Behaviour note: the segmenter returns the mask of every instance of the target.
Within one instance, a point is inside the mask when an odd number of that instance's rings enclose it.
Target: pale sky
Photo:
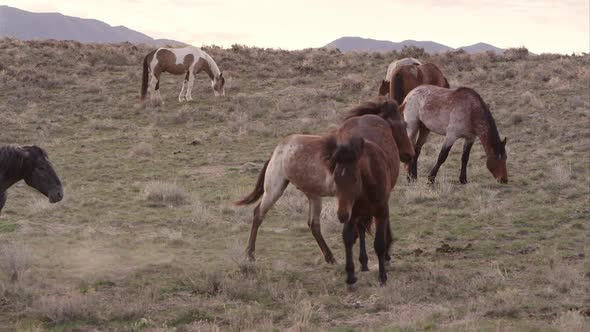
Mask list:
[[[452,47],[457,47],[484,42],[503,48],[525,46],[534,53],[551,52],[557,53],[590,52],[590,0],[419,0],[391,1],[369,0],[128,0],[0,0],[1,4],[35,12],[59,12],[65,15],[97,19],[114,26],[123,25],[156,38],[169,38],[199,46],[213,44],[228,47],[235,43],[253,46],[292,49],[320,47],[340,37],[353,36],[398,42],[407,39],[435,41]]]

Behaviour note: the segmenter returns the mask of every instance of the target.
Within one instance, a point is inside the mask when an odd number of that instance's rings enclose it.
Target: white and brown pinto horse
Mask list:
[[[387,95],[389,92],[390,84],[391,83],[394,75],[401,66],[410,65],[415,65],[417,66],[422,64],[422,62],[414,58],[402,58],[404,59],[397,60],[390,63],[387,69],[386,75],[384,80],[382,80],[381,85],[379,91],[379,95],[382,96]]]
[[[430,85],[422,85],[415,88],[408,94],[400,107],[407,125],[408,135],[415,148],[415,153],[408,169],[408,178],[412,180],[417,178],[417,161],[422,147],[431,131],[444,136],[445,140],[435,165],[432,169],[429,176],[429,182],[433,183],[440,167],[445,161],[455,141],[461,138],[465,139],[461,161],[460,182],[467,183],[466,169],[471,148],[476,138],[480,140],[487,156],[487,167],[497,181],[504,183],[508,182],[508,175],[506,163],[507,157],[505,148],[506,138],[501,141],[495,121],[488,107],[478,93],[472,89],[464,87],[451,89]]]
[[[194,83],[195,75],[204,70],[211,80],[211,85],[216,96],[225,95],[224,85],[225,79],[222,73],[213,59],[207,53],[200,49],[195,47],[185,47],[183,48],[159,48],[147,54],[144,59],[143,64],[143,72],[141,94],[141,101],[145,99],[149,85],[150,99],[153,103],[157,104],[161,103],[161,98],[159,89],[160,76],[164,71],[175,75],[185,75],[180,94],[178,98],[181,103],[183,100],[192,101],[191,91]]]

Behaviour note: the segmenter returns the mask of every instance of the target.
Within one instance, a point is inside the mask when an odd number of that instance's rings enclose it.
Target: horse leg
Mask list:
[[[417,179],[417,166],[418,158],[421,152],[422,147],[426,142],[428,136],[430,132],[421,122],[419,128],[419,133],[418,138],[415,145],[415,155],[410,163],[409,168],[409,175],[410,179],[415,180]]]
[[[417,140],[419,133],[419,122],[417,121],[412,121],[406,120],[407,122],[407,134],[412,144],[416,147],[417,147]],[[414,163],[417,163],[417,155],[415,155],[410,162],[408,166],[407,171],[408,171],[407,178],[409,182],[416,180],[416,176],[412,174],[412,168]]]
[[[0,192],[0,213],[5,204],[7,197],[6,192]]]
[[[150,80],[150,99],[153,105],[159,105],[163,104],[162,99],[160,93],[159,87],[161,71],[156,67],[152,72],[152,76]]]
[[[388,245],[388,249],[385,253],[385,260],[386,262],[390,262],[391,261],[390,250],[390,246],[393,241],[392,233],[391,231],[391,227],[387,227],[386,230],[386,242]]]
[[[326,243],[322,235],[321,230],[321,221],[322,201],[322,197],[312,197],[308,196],[309,204],[309,212],[308,225],[311,231],[323,254],[326,262],[330,264],[336,263],[333,255],[330,249]]]
[[[460,176],[459,181],[460,179],[460,183],[465,184],[467,183],[467,166],[470,154],[470,151],[474,143],[474,141],[472,141],[466,140],[463,147],[463,151],[461,160],[462,162]]]
[[[266,214],[274,204],[280,197],[288,184],[284,179],[274,185],[271,184],[268,189],[265,182],[265,191],[260,202],[254,210],[251,230],[246,251],[247,259],[251,261],[255,261],[255,244],[258,230]]]
[[[354,223],[350,222],[345,223],[343,227],[343,240],[345,247],[346,259],[346,263],[345,268],[347,275],[346,283],[350,285],[354,284],[358,280],[355,276],[355,269],[353,259],[353,246],[355,239],[355,227]]]
[[[428,182],[431,184],[434,183],[437,174],[441,165],[447,160],[448,154],[457,138],[453,135],[447,134],[445,141],[442,147],[435,165],[432,169],[428,178]]]
[[[192,101],[192,88],[194,84],[194,78],[195,80],[193,73],[189,71],[187,74],[188,76],[188,84],[186,94],[186,100],[188,101]]]
[[[390,227],[389,222],[389,216],[388,207],[384,207],[382,213],[375,218],[376,222],[376,228],[374,244],[374,248],[379,260],[379,278],[381,286],[383,286],[386,284],[387,278],[385,267],[385,257],[389,250],[391,243],[388,239],[387,234],[387,229]]]
[[[185,90],[185,86],[188,81],[188,71],[183,81],[180,93],[178,98],[179,102],[183,102],[185,98],[184,96]]]
[[[356,221],[357,228],[359,235],[360,242],[359,244],[360,248],[359,255],[359,261],[361,265],[361,271],[366,272],[364,271],[369,271],[368,264],[368,257],[366,249],[366,244],[365,239],[366,231],[371,220],[371,217],[359,217]]]

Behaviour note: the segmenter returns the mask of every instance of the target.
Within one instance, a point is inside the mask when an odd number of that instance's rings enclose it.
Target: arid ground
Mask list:
[[[180,104],[177,99],[183,77],[163,74],[161,89],[165,104],[160,107],[143,107],[139,100],[141,61],[150,48],[128,44],[98,45],[51,41],[24,42],[0,39],[0,144],[38,144],[45,148],[65,186],[66,199],[51,206],[44,197],[21,182],[9,190],[8,202],[0,218],[0,330],[118,331],[359,330],[402,330],[491,331],[540,330],[587,331],[590,327],[590,56],[528,55],[517,52],[507,55],[450,53],[438,55],[386,53],[341,53],[336,50],[281,51],[237,46],[227,49],[206,47],[227,77],[226,98],[215,98],[205,73],[197,76],[192,102]],[[291,186],[260,227],[256,263],[244,262],[244,252],[253,207],[237,208],[231,203],[252,189],[261,166],[281,139],[291,133],[323,134],[338,125],[343,113],[359,102],[374,97],[390,61],[409,55],[439,65],[454,87],[467,86],[476,89],[491,108],[502,137],[507,136],[509,184],[497,184],[487,170],[479,141],[474,147],[468,171],[469,185],[458,182],[462,141],[455,146],[432,187],[424,180],[438,153],[443,138],[432,134],[421,156],[418,183],[410,184],[401,176],[390,201],[394,246],[387,287],[379,287],[371,236],[368,245],[371,272],[358,272],[359,282],[351,289],[345,286],[344,251],[333,199],[325,199],[322,230],[338,261],[334,266],[326,264],[307,226],[307,199]]]

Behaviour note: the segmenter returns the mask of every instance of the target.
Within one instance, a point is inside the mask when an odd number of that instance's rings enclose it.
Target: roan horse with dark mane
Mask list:
[[[64,195],[63,188],[60,180],[56,174],[44,150],[36,146],[25,146],[21,147],[11,146],[0,146],[0,213],[6,202],[6,190],[15,183],[24,179],[26,183],[48,197],[51,203],[55,203],[61,201]]]
[[[160,76],[162,72],[167,72],[176,75],[185,75],[181,90],[178,98],[181,103],[183,100],[192,101],[192,88],[194,83],[195,75],[202,71],[206,72],[211,80],[211,85],[216,96],[225,95],[224,85],[225,83],[225,78],[215,62],[207,53],[200,49],[195,47],[186,47],[184,48],[159,48],[147,54],[144,59],[143,64],[143,71],[141,93],[141,100],[143,101],[148,91],[148,83],[149,85],[150,99],[153,103],[157,104],[161,103],[161,97],[159,90]]]
[[[401,105],[409,92],[418,86],[428,84],[448,88],[450,87],[448,81],[437,66],[428,62],[427,64],[417,65],[405,65],[400,67],[393,75],[389,88],[389,96],[395,100]]]
[[[408,168],[408,176],[410,180],[417,179],[417,163],[422,147],[426,141],[430,131],[446,136],[444,143],[437,160],[429,175],[429,182],[433,183],[440,167],[445,161],[452,146],[457,139],[461,138],[465,139],[462,158],[461,170],[459,179],[461,183],[467,183],[467,177],[466,170],[470,152],[476,137],[480,140],[487,156],[487,167],[497,181],[505,184],[508,180],[508,175],[506,163],[507,157],[505,148],[506,138],[501,141],[494,118],[480,95],[472,89],[464,87],[453,89],[447,89],[430,85],[425,85],[416,88],[408,95],[400,108],[408,125],[408,135],[415,146],[415,155]]]
[[[266,214],[283,193],[289,183],[292,183],[307,196],[310,206],[308,224],[327,262],[335,263],[334,258],[321,233],[320,218],[322,207],[322,197],[341,195],[344,203],[344,192],[340,191],[334,174],[340,174],[345,183],[349,178],[341,172],[353,166],[343,163],[342,159],[345,148],[339,149],[339,145],[351,143],[344,141],[344,130],[340,130],[328,136],[296,135],[288,136],[276,147],[271,157],[265,164],[259,176],[254,190],[235,204],[240,205],[252,204],[262,198],[261,202],[255,207],[251,231],[246,252],[248,259],[254,260],[256,237],[258,229]],[[414,151],[405,131],[405,124],[401,118],[395,102],[382,98],[378,101],[364,103],[350,111],[343,126],[351,127],[356,136],[351,142],[362,150],[361,154],[367,153],[371,155],[375,154],[379,145],[386,141],[386,152],[381,152],[393,167],[399,165],[400,159],[406,162],[412,158]],[[349,216],[347,223],[358,224],[361,247],[360,261],[364,271],[368,270],[367,262],[368,258],[364,249],[364,231],[371,219],[371,214],[363,215],[355,208]],[[379,242],[379,250],[386,258],[388,245]],[[378,226],[379,235],[386,230],[389,238],[388,226]],[[346,226],[346,236],[350,236],[350,230],[354,230],[354,226]],[[387,180],[379,178],[377,182],[390,184]],[[375,197],[375,202],[382,202],[381,197]],[[348,279],[351,283],[357,280],[352,277]],[[362,193],[367,188],[363,186]],[[368,145],[366,150],[361,148]],[[352,164],[359,165],[353,160]],[[363,159],[362,166],[367,159]],[[374,165],[379,168],[380,163]],[[367,181],[365,185],[371,185]]]

